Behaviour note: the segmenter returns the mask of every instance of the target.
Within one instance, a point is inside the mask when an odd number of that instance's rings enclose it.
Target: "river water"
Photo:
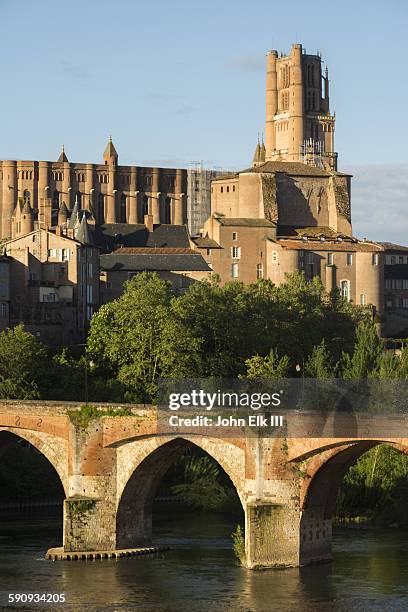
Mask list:
[[[252,611],[260,612],[273,610],[302,612],[361,611],[404,611],[408,609],[408,533],[395,530],[358,530],[347,528],[334,531],[334,563],[305,568],[257,572],[246,570],[236,563],[232,552],[230,535],[236,523],[221,515],[172,511],[164,503],[156,516],[154,533],[157,541],[172,546],[173,550],[159,556],[91,561],[44,561],[43,556],[47,548],[61,543],[61,523],[54,509],[14,516],[2,514],[0,518],[0,591],[3,596],[1,610],[19,609],[4,606],[6,592],[66,593],[66,605],[32,605],[23,609],[35,610],[110,611],[136,610],[153,612]]]

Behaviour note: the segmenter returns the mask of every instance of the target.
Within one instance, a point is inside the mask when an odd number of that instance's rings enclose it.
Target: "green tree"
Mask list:
[[[103,306],[92,319],[87,345],[87,353],[95,362],[97,368],[103,368],[117,378],[126,390],[126,397],[132,401],[150,401],[155,397],[158,378],[162,376],[182,376],[188,374],[190,361],[194,361],[196,342],[188,336],[187,330],[181,328],[171,314],[171,304],[172,296],[170,283],[162,280],[156,274],[141,273],[126,283],[125,291],[119,299]]]
[[[4,331],[0,333],[0,397],[12,399],[34,399],[40,397],[45,378],[45,374],[49,361],[46,347],[34,336],[25,330],[22,323],[15,327]]]
[[[259,355],[256,355],[245,361],[247,369],[246,378],[251,379],[257,379],[261,378],[272,379],[281,379],[288,376],[289,366],[289,359],[286,355],[279,357],[278,352],[272,348],[270,352],[265,358]]]
[[[378,335],[376,327],[374,323],[370,321],[363,321],[359,323],[356,332],[356,341],[352,355],[344,353],[341,361],[339,364],[339,369],[343,378],[350,379],[365,379],[375,374],[378,369],[384,348],[384,342]]]

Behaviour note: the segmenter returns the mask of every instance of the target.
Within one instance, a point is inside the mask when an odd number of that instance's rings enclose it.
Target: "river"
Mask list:
[[[175,511],[163,503],[155,519],[154,532],[157,541],[171,545],[173,550],[158,556],[95,561],[44,561],[43,556],[47,548],[61,543],[61,526],[56,510],[45,510],[16,515],[4,514],[0,515],[0,592],[6,592],[66,593],[67,605],[31,606],[26,610],[115,611],[136,610],[154,612],[250,611],[259,612],[274,610],[303,612],[360,611],[404,611],[408,609],[408,532],[395,530],[359,530],[344,528],[335,530],[333,549],[334,563],[297,569],[255,572],[244,569],[235,562],[230,539],[235,523],[222,515]],[[1,606],[1,610],[22,609]]]

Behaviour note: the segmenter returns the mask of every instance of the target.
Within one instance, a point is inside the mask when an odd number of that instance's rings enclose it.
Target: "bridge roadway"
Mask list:
[[[74,425],[70,415],[82,405],[70,402],[18,401],[0,401],[0,455],[19,438],[28,441],[46,457],[59,475],[65,494],[62,552],[67,553],[80,553],[92,551],[118,551],[152,546],[152,504],[157,486],[168,468],[189,445],[194,444],[208,453],[226,472],[236,489],[245,513],[245,561],[248,568],[296,566],[331,560],[332,519],[338,488],[347,469],[360,455],[379,443],[388,443],[402,452],[408,452],[408,437],[377,437],[368,431],[387,431],[388,418],[375,417],[379,426],[366,429],[368,435],[349,437],[329,436],[324,438],[318,428],[307,427],[308,435],[292,435],[285,438],[228,437],[220,438],[195,434],[183,435],[164,435],[158,432],[156,410],[153,406],[131,405],[131,416],[102,416],[109,409],[119,409],[118,405],[96,404],[102,414],[83,426]],[[393,430],[402,436],[407,431],[405,418],[396,417]]]

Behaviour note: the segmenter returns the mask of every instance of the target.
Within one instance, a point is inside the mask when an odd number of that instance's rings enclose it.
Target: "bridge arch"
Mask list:
[[[393,441],[370,439],[354,440],[337,447],[326,447],[309,461],[303,483],[301,494],[300,555],[301,563],[307,563],[310,559],[314,561],[331,558],[332,519],[338,494],[342,480],[350,466],[366,452],[372,448],[381,444],[388,444],[397,450],[408,453],[408,448]]]
[[[68,484],[67,445],[66,441],[56,436],[52,436],[41,432],[17,428],[8,427],[6,428],[0,428],[0,456],[13,443],[20,439],[24,440],[29,443],[46,458],[59,477],[65,496],[68,496]]]
[[[236,490],[242,505],[244,492],[244,451],[235,445],[222,441],[199,437],[160,438],[154,437],[146,440],[140,453],[140,442],[126,444],[123,448],[123,456],[121,461],[119,448],[118,476],[118,498],[116,517],[116,547],[121,548],[133,547],[142,544],[150,544],[152,536],[152,506],[155,493],[160,482],[167,471],[179,456],[189,447],[194,445],[203,450],[215,460],[225,472],[230,479]],[[238,467],[241,462],[242,470]]]

